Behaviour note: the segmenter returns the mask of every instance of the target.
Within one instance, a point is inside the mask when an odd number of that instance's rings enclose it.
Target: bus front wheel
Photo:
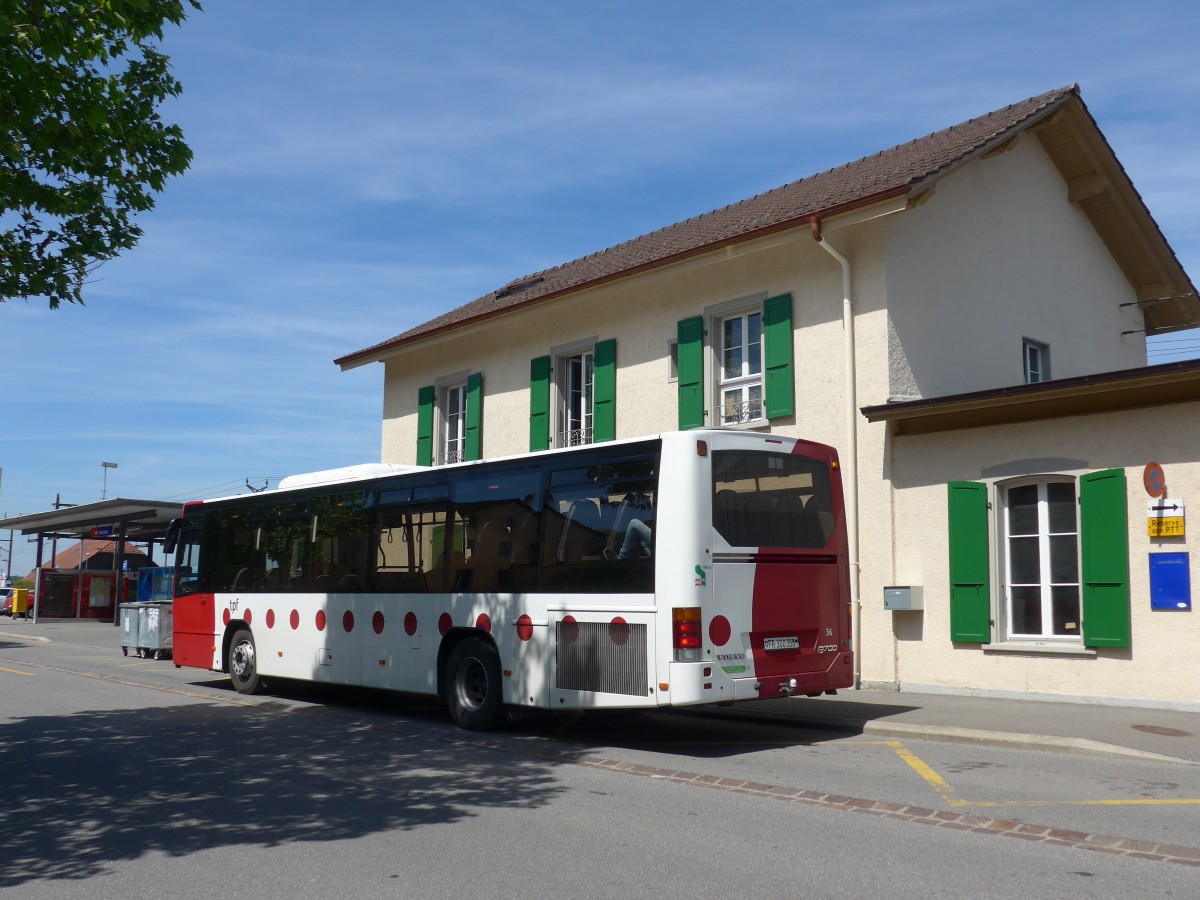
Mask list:
[[[491,643],[477,638],[467,638],[456,645],[448,656],[445,675],[446,699],[452,718],[463,729],[476,731],[485,731],[496,727],[501,719],[503,710],[499,653]]]
[[[260,693],[264,686],[257,670],[255,643],[251,631],[240,628],[233,636],[229,645],[228,660],[228,669],[235,688],[239,693],[248,694]]]

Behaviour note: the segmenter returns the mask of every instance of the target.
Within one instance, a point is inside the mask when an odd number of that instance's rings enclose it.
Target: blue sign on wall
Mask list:
[[[1189,553],[1185,552],[1149,553],[1151,605],[1154,610],[1191,610],[1189,565]]]

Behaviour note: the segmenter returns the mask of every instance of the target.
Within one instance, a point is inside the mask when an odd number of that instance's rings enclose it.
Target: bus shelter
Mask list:
[[[0,520],[0,529],[7,529],[35,539],[37,544],[35,571],[37,576],[30,611],[33,618],[97,618],[119,623],[119,605],[126,598],[128,582],[132,580],[128,572],[127,545],[145,544],[149,561],[153,564],[155,544],[161,544],[168,525],[182,514],[182,504],[118,498]],[[45,567],[47,544],[53,547],[62,540],[78,540],[81,548],[89,541],[112,541],[111,565],[108,569],[87,568],[82,556],[77,569],[51,557],[54,567]]]

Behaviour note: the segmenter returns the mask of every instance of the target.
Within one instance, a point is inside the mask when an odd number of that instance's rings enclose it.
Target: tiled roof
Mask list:
[[[982,116],[667,227],[585,257],[517,279],[505,286],[381,343],[335,360],[337,365],[352,366],[373,360],[395,347],[531,303],[750,238],[796,226],[813,217],[821,217],[914,190],[932,178],[990,148],[1045,117],[1080,91],[1075,84],[1018,102]]]

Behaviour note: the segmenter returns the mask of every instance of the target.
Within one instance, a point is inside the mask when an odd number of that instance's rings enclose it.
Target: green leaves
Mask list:
[[[186,171],[193,157],[178,126],[162,122],[157,110],[166,98],[179,95],[183,87],[170,74],[168,58],[153,46],[167,23],[181,24],[189,7],[200,10],[197,0],[123,0],[93,0],[89,3],[47,0],[0,0],[0,161],[0,280],[0,299],[45,297],[52,309],[64,302],[83,303],[83,286],[96,266],[135,246],[142,233],[132,216],[150,210],[169,177]]]

